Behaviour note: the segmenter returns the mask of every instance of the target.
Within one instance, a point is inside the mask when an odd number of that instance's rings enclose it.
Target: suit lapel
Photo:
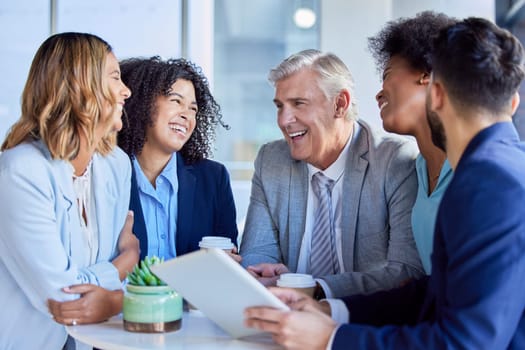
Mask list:
[[[308,170],[305,162],[297,161],[293,160],[291,167],[289,201],[288,223],[289,235],[289,240],[288,244],[289,248],[289,256],[288,263],[290,271],[296,271],[297,267],[300,250],[305,228],[306,209],[308,192]]]
[[[69,162],[62,160],[53,160],[50,153],[48,149],[41,140],[36,142],[36,145],[52,165],[54,169],[53,174],[57,178],[56,182],[61,190],[63,198],[69,203],[68,212],[72,209],[76,196],[73,188],[73,184],[72,180],[73,172],[72,166]]]
[[[92,189],[93,187],[95,209],[97,220],[98,241],[101,242],[104,240],[101,236],[102,232],[105,235],[113,235],[112,217],[110,217],[116,213],[108,208],[114,208],[118,199],[117,196],[116,189],[111,186],[110,178],[108,175],[110,171],[107,164],[100,159],[101,156],[96,153],[93,155],[92,174]],[[112,256],[112,249],[115,247],[105,244],[99,246],[97,257],[97,261],[99,256]]]
[[[70,222],[78,223],[76,219],[77,216],[74,205],[76,197],[73,187],[73,182],[72,180],[73,172],[65,168],[69,165],[64,161],[57,162],[55,175],[57,176],[57,184],[59,184],[64,200],[68,203],[67,207],[68,215]]]
[[[84,262],[80,259],[74,257],[82,257],[85,252],[79,252],[78,249],[79,245],[77,240],[72,237],[80,237],[80,232],[77,231],[80,226],[76,204],[75,206],[76,196],[73,187],[73,183],[72,179],[73,173],[72,167],[69,162],[62,160],[53,160],[48,149],[41,140],[36,142],[36,145],[49,161],[53,168],[53,175],[56,179],[57,184],[61,195],[65,202],[64,206],[67,212],[68,226],[63,232],[67,232],[68,236],[63,237],[65,246],[74,262],[79,264]]]
[[[343,186],[342,217],[342,227],[346,228],[342,233],[342,252],[354,252],[357,226],[358,211],[360,203],[361,195],[365,174],[368,167],[368,160],[365,156],[368,152],[369,147],[368,140],[368,129],[361,124],[358,132],[357,139],[353,140],[352,139],[345,166],[345,172]],[[354,253],[351,254],[343,254],[344,265],[345,271],[354,271]],[[345,259],[346,255],[352,257],[352,259]]]
[[[177,171],[178,185],[177,208],[177,224],[176,241],[177,257],[180,251],[186,251],[185,247],[188,245],[189,233],[191,230],[193,219],[194,194],[196,186],[196,178],[192,172],[193,166],[186,166],[182,157],[177,152]]]

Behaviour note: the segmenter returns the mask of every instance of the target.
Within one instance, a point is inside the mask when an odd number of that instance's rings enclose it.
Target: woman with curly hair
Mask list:
[[[440,148],[433,143],[430,128],[426,119],[425,94],[432,68],[429,58],[433,38],[443,28],[453,24],[455,20],[443,14],[425,11],[411,18],[402,18],[389,22],[376,36],[369,38],[369,47],[382,74],[383,88],[376,96],[384,129],[394,133],[415,136],[420,152],[416,160],[416,170],[418,178],[418,192],[412,212],[412,227],[415,241],[425,272],[430,275],[434,225],[440,201],[452,177],[452,170],[446,158],[444,147]]]
[[[132,179],[130,208],[135,212],[134,232],[140,240],[141,256],[154,255],[168,259],[199,249],[199,242],[203,236],[227,236],[236,244],[238,235],[235,206],[228,173],[223,165],[209,159],[217,125],[227,127],[223,122],[219,106],[211,94],[206,77],[196,65],[184,59],[163,60],[158,57],[146,58],[132,58],[121,62],[122,78],[134,93],[126,104],[127,120],[118,136],[118,145],[130,156],[132,163]],[[236,260],[240,261],[239,255],[231,254]]]

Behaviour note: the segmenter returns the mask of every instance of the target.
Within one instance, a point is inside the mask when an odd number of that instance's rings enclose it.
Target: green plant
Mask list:
[[[130,285],[145,286],[163,286],[167,284],[159,278],[154,274],[150,271],[150,266],[164,262],[164,258],[158,258],[157,256],[149,257],[147,256],[137,264],[131,272],[127,274],[128,281]]]

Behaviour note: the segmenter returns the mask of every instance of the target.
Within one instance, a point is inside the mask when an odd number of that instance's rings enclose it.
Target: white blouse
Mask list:
[[[77,176],[73,174],[73,185],[77,200],[77,204],[79,219],[84,237],[85,247],[85,257],[84,261],[86,266],[93,265],[96,261],[98,250],[98,228],[92,182],[92,162],[91,160],[84,174]]]

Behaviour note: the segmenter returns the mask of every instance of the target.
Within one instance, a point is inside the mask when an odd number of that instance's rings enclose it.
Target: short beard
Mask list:
[[[438,114],[435,112],[430,110],[429,104],[427,99],[426,109],[426,113],[427,121],[431,131],[431,138],[434,145],[442,150],[446,153],[446,137],[443,125],[439,118]]]

